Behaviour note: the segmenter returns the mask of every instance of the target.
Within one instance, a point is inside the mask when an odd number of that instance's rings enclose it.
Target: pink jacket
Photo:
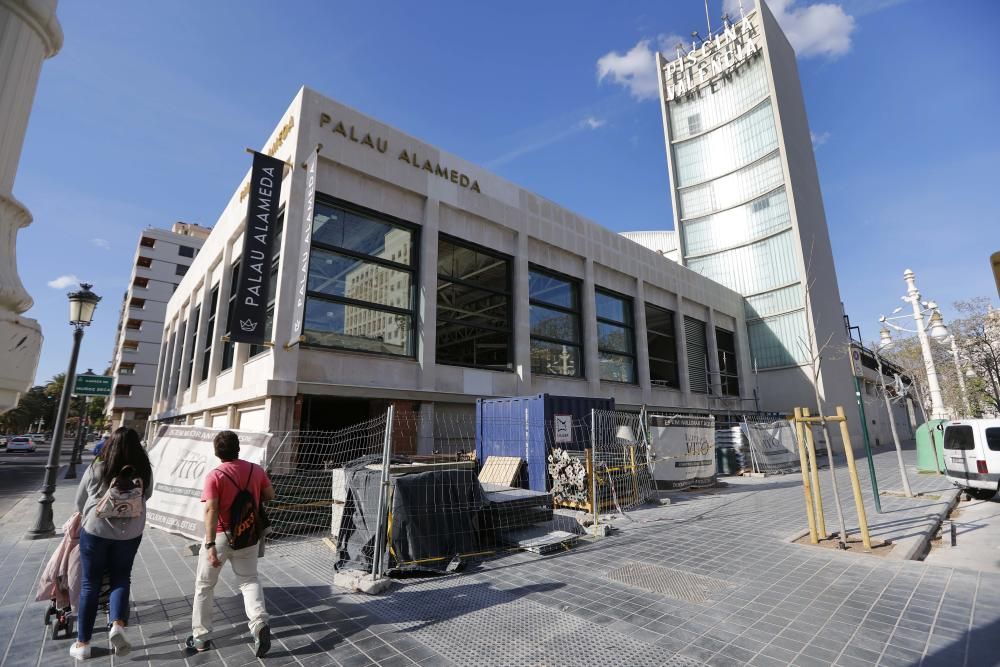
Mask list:
[[[71,606],[75,609],[79,598],[81,583],[81,572],[79,546],[79,537],[81,525],[81,513],[75,512],[63,526],[63,537],[59,545],[50,558],[42,573],[36,596],[36,601],[55,600],[56,605],[61,608]]]

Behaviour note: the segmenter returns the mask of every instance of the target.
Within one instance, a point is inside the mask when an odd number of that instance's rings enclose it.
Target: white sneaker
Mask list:
[[[88,659],[91,657],[91,648],[90,644],[84,645],[74,641],[69,650],[70,656],[76,660],[80,661]]]
[[[115,623],[109,633],[109,640],[116,655],[122,657],[127,656],[131,649],[131,645],[126,636],[124,627]]]

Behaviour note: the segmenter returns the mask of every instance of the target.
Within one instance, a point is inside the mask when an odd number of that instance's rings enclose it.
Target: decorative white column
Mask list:
[[[42,340],[41,330],[37,321],[22,316],[34,303],[23,286],[17,272],[16,239],[18,230],[31,224],[32,218],[27,208],[13,196],[13,188],[33,100],[43,60],[56,54],[62,46],[62,31],[55,14],[57,0],[0,0],[0,414],[15,407],[21,393],[29,388],[34,379]]]
[[[907,285],[907,299],[911,304],[925,366],[925,370],[928,382],[928,387],[932,408],[932,419],[946,419],[948,415],[944,408],[942,396],[926,330],[920,300],[921,296],[915,284],[915,273],[907,268],[904,274],[904,279]]]

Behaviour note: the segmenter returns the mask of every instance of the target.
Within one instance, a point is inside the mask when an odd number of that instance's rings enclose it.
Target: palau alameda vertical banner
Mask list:
[[[306,187],[304,196],[300,246],[296,279],[296,295],[291,344],[299,342],[304,332],[304,313],[309,274],[309,269],[312,239],[316,187],[318,154],[323,145],[320,144],[303,165],[307,173]]]
[[[257,344],[264,344],[266,336],[265,327],[268,298],[270,269],[273,251],[272,246],[277,215],[284,162],[265,154],[254,152],[250,183],[248,211],[242,254],[232,321],[229,328],[230,341]]]

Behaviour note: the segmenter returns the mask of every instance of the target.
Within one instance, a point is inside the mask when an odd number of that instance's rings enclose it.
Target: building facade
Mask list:
[[[176,222],[170,230],[147,228],[141,233],[133,259],[129,286],[123,298],[111,367],[114,383],[112,394],[107,401],[106,413],[112,429],[124,426],[136,429],[140,434],[145,432],[153,401],[153,393],[167,303],[210,233],[210,229],[195,224]]]
[[[764,1],[757,8],[700,43],[678,48],[674,59],[656,55],[679,260],[686,267],[740,293],[745,299],[746,329],[759,400],[766,409],[785,411],[796,405],[812,404],[814,376],[827,406],[856,404],[848,359],[849,345],[806,114],[793,50]]]
[[[547,394],[615,398],[619,406],[708,411],[753,407],[743,298],[736,292],[469,163],[303,87],[265,145],[266,151],[290,164],[281,187],[281,216],[271,264],[266,346],[228,342],[246,216],[245,185],[237,189],[168,305],[153,400],[156,421],[258,430],[331,429],[359,422],[391,403],[422,414],[471,413],[477,397]],[[315,170],[304,168],[315,154]]]

